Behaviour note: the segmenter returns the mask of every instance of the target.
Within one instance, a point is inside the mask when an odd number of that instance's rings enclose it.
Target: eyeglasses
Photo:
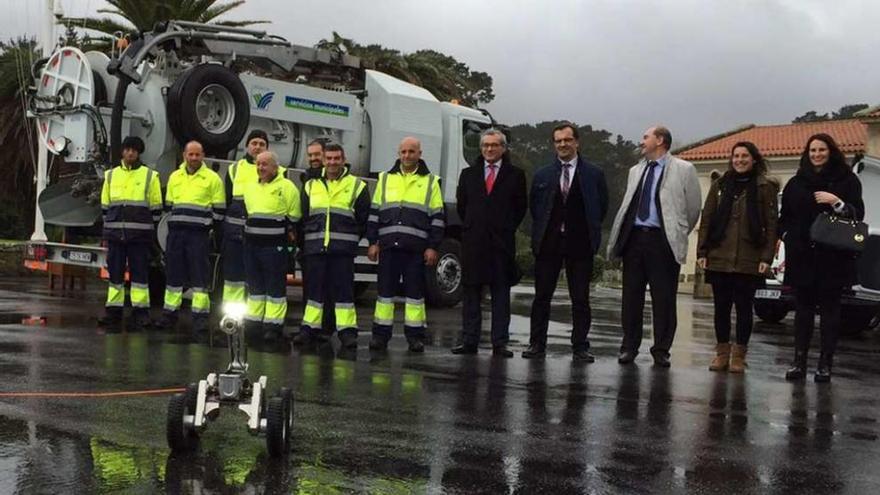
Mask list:
[[[485,148],[489,149],[494,148],[502,148],[503,146],[502,144],[496,143],[483,143],[482,145],[481,143],[481,148]]]

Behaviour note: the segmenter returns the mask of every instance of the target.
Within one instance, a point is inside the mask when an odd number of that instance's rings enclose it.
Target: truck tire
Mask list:
[[[169,124],[175,137],[182,146],[193,140],[199,141],[203,146],[206,154],[219,157],[225,156],[238,145],[247,130],[250,120],[250,103],[246,91],[237,74],[221,65],[213,64],[200,64],[186,71],[174,83],[167,94],[166,112]]]
[[[429,305],[437,307],[452,307],[459,303],[463,289],[462,282],[461,257],[461,245],[457,239],[445,238],[438,247],[438,264],[432,269],[426,270],[426,298]]]
[[[754,311],[758,318],[767,323],[776,324],[780,323],[788,314],[789,310],[785,304],[777,301],[754,301]]]

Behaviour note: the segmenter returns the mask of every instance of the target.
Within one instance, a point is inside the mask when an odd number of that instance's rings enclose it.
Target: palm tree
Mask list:
[[[494,99],[494,94],[492,90],[492,78],[486,72],[471,71],[468,66],[452,57],[433,50],[420,50],[405,56],[410,71],[416,74],[426,88],[430,87],[435,97],[442,101],[455,99],[468,106],[477,106],[481,103],[488,103]]]
[[[244,4],[246,0],[236,0],[225,2],[218,0],[105,0],[114,7],[98,9],[98,13],[109,14],[113,17],[82,17],[78,18],[66,17],[60,20],[64,24],[100,33],[108,46],[114,34],[118,32],[125,33],[150,31],[157,22],[169,20],[179,20],[213,24],[231,27],[240,27],[271,22],[264,20],[242,20],[234,21],[228,20],[216,21],[217,18]]]
[[[0,236],[13,237],[20,237],[27,234],[27,225],[33,221],[34,187],[34,177],[36,158],[36,149],[38,137],[31,121],[26,119],[26,88],[34,83],[30,75],[32,62],[39,58],[36,40],[32,38],[21,38],[7,42],[0,41],[0,115],[4,115],[0,122],[0,163],[4,163],[5,171],[0,178],[0,210],[18,215],[0,215]],[[19,212],[27,212],[23,216]]]

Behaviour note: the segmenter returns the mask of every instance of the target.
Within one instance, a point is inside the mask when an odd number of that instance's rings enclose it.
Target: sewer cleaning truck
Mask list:
[[[254,128],[268,132],[270,148],[290,170],[289,177],[298,183],[308,142],[319,137],[341,143],[354,173],[373,185],[377,174],[392,167],[401,138],[412,135],[422,141],[423,157],[434,174],[439,174],[448,218],[437,266],[426,270],[428,303],[448,307],[459,302],[461,290],[460,238],[461,224],[454,205],[459,172],[479,153],[479,134],[496,123],[488,112],[438,100],[425,89],[367,67],[360,59],[344,52],[295,45],[282,38],[261,31],[180,21],[159,22],[153,30],[119,39],[110,54],[62,46],[35,64],[29,99],[29,116],[36,120],[40,143],[65,164],[63,174],[39,194],[38,206],[46,224],[57,226],[63,234],[59,242],[33,240],[28,244],[26,264],[32,269],[47,270],[73,266],[102,270],[107,252],[100,242],[101,219],[99,198],[104,171],[119,162],[121,140],[127,135],[140,136],[147,145],[141,159],[159,173],[162,185],[180,162],[182,145],[192,139],[203,143],[209,164],[223,177],[228,166],[245,155],[244,137]],[[366,244],[364,240],[356,260],[356,287],[359,292],[376,280],[376,266],[365,257]],[[157,296],[162,290],[161,256],[156,254],[151,272],[151,289]],[[220,255],[214,254],[214,287],[222,285]],[[167,229],[162,221],[157,235],[161,249]],[[293,265],[289,279],[297,281],[298,269]]]

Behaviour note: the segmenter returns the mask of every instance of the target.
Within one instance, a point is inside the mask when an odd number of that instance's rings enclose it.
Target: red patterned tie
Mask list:
[[[485,180],[486,184],[486,188],[487,194],[491,194],[494,184],[496,178],[496,174],[497,164],[488,164],[489,172]]]
[[[563,171],[561,189],[563,200],[563,202],[567,202],[567,198],[570,190],[570,172],[571,164],[566,162],[563,166]]]

